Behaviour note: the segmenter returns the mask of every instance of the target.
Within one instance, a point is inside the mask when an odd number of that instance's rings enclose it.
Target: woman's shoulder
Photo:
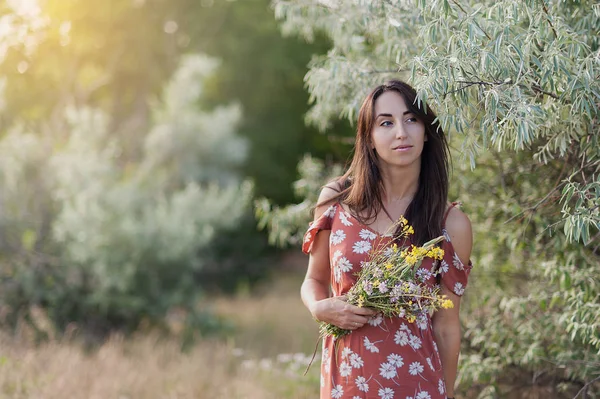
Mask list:
[[[472,237],[472,227],[469,217],[453,203],[447,213],[445,224],[445,229],[451,241],[455,251],[463,262],[468,260],[471,254],[473,238]]]
[[[335,204],[340,192],[344,189],[343,188],[340,178],[336,178],[323,186],[319,195],[315,209],[315,219],[325,212],[330,206]]]

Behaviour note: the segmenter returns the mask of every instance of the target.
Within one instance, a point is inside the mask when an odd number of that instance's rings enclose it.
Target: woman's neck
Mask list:
[[[382,201],[386,204],[390,204],[404,202],[408,205],[416,193],[419,185],[420,165],[416,164],[405,168],[398,168],[388,167],[382,170],[382,180],[384,191],[382,194]]]

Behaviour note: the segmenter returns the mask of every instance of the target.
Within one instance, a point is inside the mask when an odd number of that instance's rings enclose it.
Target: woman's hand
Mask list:
[[[369,321],[371,317],[377,313],[375,310],[367,308],[355,306],[347,303],[345,296],[337,296],[324,299],[314,303],[310,310],[314,318],[320,321],[326,322],[346,330],[355,330],[362,327]]]

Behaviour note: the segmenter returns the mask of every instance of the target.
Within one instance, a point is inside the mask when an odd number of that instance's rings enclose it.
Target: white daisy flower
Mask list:
[[[400,326],[400,330],[407,331],[405,332],[410,332],[410,331],[409,327],[405,324],[403,324]]]
[[[431,397],[429,393],[425,391],[420,391],[415,398],[416,399],[431,399]]]
[[[351,354],[354,352],[348,347],[344,347],[344,349],[342,351],[342,358],[346,358]]]
[[[433,341],[433,346],[436,353],[439,353],[438,348],[438,347],[435,341]]]
[[[445,385],[443,380],[441,379],[439,379],[438,384],[438,389],[440,394],[443,394],[445,391]]]
[[[409,339],[408,334],[404,331],[398,330],[395,335],[394,338],[394,342],[399,345],[401,346],[405,346],[409,343]]]
[[[348,220],[349,214],[345,212],[340,212],[339,215],[340,220],[344,226],[351,226],[354,224]]]
[[[372,326],[376,326],[380,325],[383,321],[383,317],[381,313],[377,313],[377,314],[373,316],[368,320],[368,324]]]
[[[449,267],[448,263],[444,260],[442,260],[441,263],[440,269],[443,273],[447,273],[449,269]]]
[[[463,285],[459,282],[457,282],[454,287],[453,291],[458,295],[463,295],[464,293],[464,289]]]
[[[394,391],[390,388],[380,388],[378,392],[380,399],[393,399],[394,395]]]
[[[419,315],[416,321],[416,323],[419,329],[424,330],[428,328],[428,320],[426,316],[422,314],[423,315]]]
[[[347,377],[351,374],[352,368],[346,361],[342,361],[339,368],[339,372],[342,377]]]
[[[365,364],[359,354],[355,353],[352,353],[350,356],[350,362],[353,368],[359,368],[363,366]]]
[[[416,375],[422,373],[424,369],[423,365],[419,362],[414,362],[410,364],[409,369],[409,373],[412,375]]]
[[[305,243],[310,241],[312,237],[312,235],[309,231],[305,236],[304,241]]]
[[[386,247],[383,253],[385,257],[389,257],[393,255],[394,253],[393,248],[391,247]]]
[[[415,350],[421,349],[422,343],[421,339],[414,335],[411,335],[410,339],[409,340],[409,345]]]
[[[332,205],[322,214],[326,216],[326,217],[333,218],[334,215],[336,210],[336,206],[334,205]]]
[[[351,399],[361,399],[361,397],[357,396],[353,396],[353,398]]]
[[[334,278],[335,282],[340,282],[342,276],[342,272],[339,266],[337,265],[335,265],[333,269]]]
[[[336,230],[335,232],[330,235],[330,243],[334,245],[340,244],[346,237],[346,235],[343,230]]]
[[[397,354],[389,354],[387,358],[388,362],[398,368],[404,366],[403,357]]]
[[[431,358],[427,357],[429,358],[426,358],[426,361],[428,365],[432,371],[435,371],[435,369],[432,363]]]
[[[331,393],[331,397],[337,399],[341,398],[343,395],[344,391],[342,386],[338,384],[337,386],[332,389]]]
[[[457,268],[459,270],[464,270],[464,265],[456,253],[454,253],[453,258],[453,266]]]
[[[320,386],[323,387],[325,386],[325,379],[323,375],[324,374],[321,374],[320,379]]]
[[[373,240],[376,238],[376,234],[375,233],[371,231],[366,229],[362,229],[359,233],[359,236],[364,240]]]
[[[396,369],[393,364],[387,363],[382,363],[380,366],[380,375],[385,378],[387,379],[391,379],[395,377],[396,377],[397,373]]]
[[[333,255],[332,257],[332,261],[334,264],[337,263],[338,258],[340,258],[343,254],[340,250],[336,250]]]
[[[367,241],[359,241],[354,244],[353,248],[353,252],[360,254],[362,254],[368,252],[371,248],[371,243]]]
[[[376,347],[374,343],[371,343],[367,337],[364,337],[364,341],[363,342],[366,349],[373,353],[379,353],[379,349]]]
[[[351,262],[345,257],[341,257],[338,262],[338,266],[342,272],[348,272],[352,270],[353,266]]]
[[[369,390],[369,386],[365,377],[361,376],[360,376],[355,379],[355,382],[359,390],[363,392],[368,392]]]

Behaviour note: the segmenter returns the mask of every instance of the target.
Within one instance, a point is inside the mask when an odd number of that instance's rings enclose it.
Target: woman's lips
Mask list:
[[[413,146],[408,146],[402,145],[404,146],[400,146],[393,148],[393,151],[402,152],[410,150],[412,147]]]

